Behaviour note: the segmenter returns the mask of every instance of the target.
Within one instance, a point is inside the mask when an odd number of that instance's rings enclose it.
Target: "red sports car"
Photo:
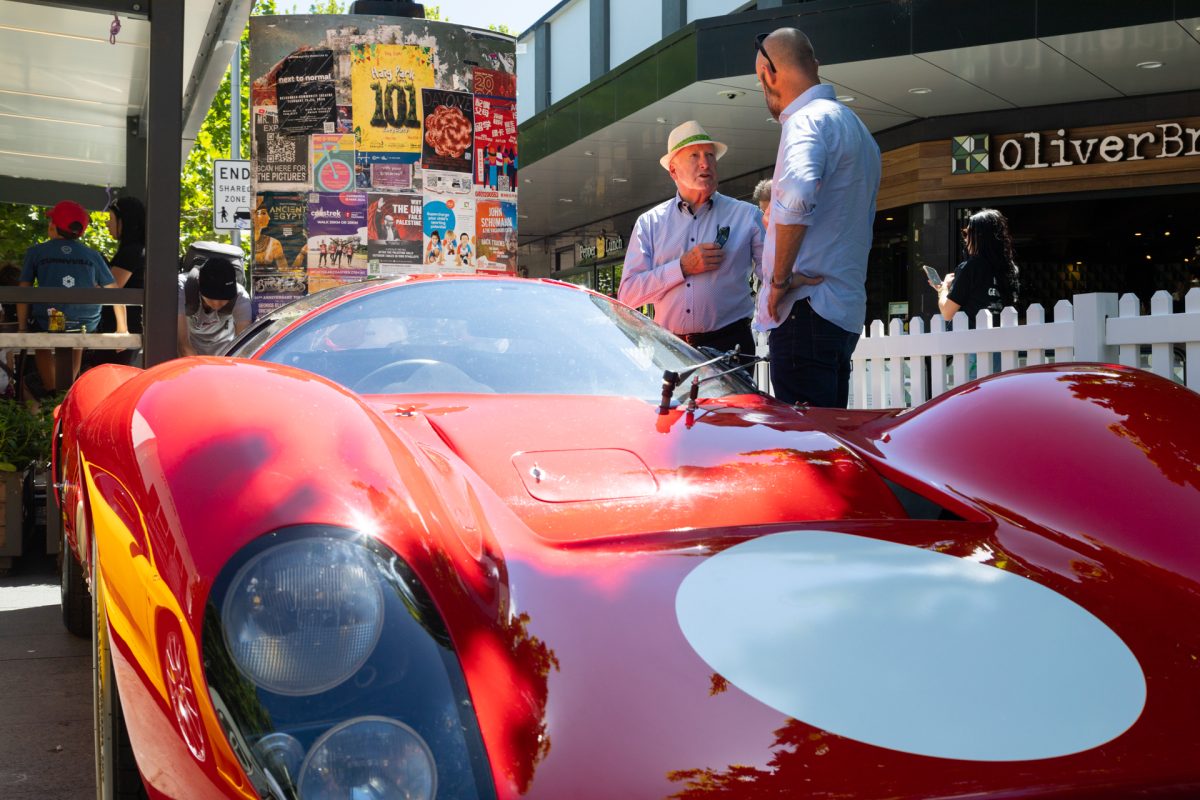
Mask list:
[[[471,277],[396,280],[340,287],[286,306],[250,327],[225,358],[182,358],[148,370],[101,366],[79,379],[58,412],[57,486],[64,517],[63,606],[67,627],[95,637],[98,776],[100,795],[194,798],[742,798],[1117,797],[1200,792],[1200,395],[1144,372],[1115,366],[1070,364],[1033,368],[982,379],[909,411],[848,411],[790,407],[757,393],[744,378],[609,298],[557,282]]]

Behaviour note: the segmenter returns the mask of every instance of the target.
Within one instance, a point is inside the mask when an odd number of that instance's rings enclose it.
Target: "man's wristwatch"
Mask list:
[[[777,282],[772,276],[771,284],[772,288],[778,289],[789,288],[791,281],[791,275],[789,274],[781,282]]]

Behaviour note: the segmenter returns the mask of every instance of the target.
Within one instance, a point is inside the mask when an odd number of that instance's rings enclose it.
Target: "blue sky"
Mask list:
[[[436,0],[425,5],[439,7],[443,18],[455,23],[485,28],[490,24],[506,24],[515,36],[523,32],[556,4],[558,0],[507,0],[501,3],[489,2],[485,0]],[[307,13],[312,0],[278,0],[277,9],[281,14]]]

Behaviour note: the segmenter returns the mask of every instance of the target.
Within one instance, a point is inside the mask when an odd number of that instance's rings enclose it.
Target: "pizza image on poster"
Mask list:
[[[276,77],[276,92],[280,126],[281,131],[288,134],[305,134],[315,132],[334,132],[337,118],[334,83],[334,64],[333,51],[326,49],[311,49],[296,52],[284,59]]]
[[[425,113],[422,146],[422,165],[426,169],[471,173],[472,151],[474,121],[474,99],[470,93],[430,89],[423,89],[422,94]]]
[[[366,220],[368,259],[371,275],[398,274],[406,270],[392,269],[404,265],[419,265],[422,261],[422,196],[415,194],[393,193],[370,193],[368,197]]]
[[[479,193],[476,222],[477,238],[477,251],[474,265],[481,269],[512,272],[515,268],[517,249],[517,206],[514,194],[506,197],[496,193]]]
[[[382,44],[357,44],[350,47],[353,125],[358,139],[358,149],[363,152],[402,153],[420,154],[422,116],[421,91],[435,83],[431,48],[417,45]]]
[[[312,164],[312,187],[315,191],[336,193],[350,191],[355,188],[355,137],[351,134],[313,134],[310,140],[310,149]]]
[[[474,102],[475,135],[474,140],[474,183],[479,186],[499,191],[515,190],[517,178],[516,164],[517,138],[516,106],[514,100],[476,96]]]

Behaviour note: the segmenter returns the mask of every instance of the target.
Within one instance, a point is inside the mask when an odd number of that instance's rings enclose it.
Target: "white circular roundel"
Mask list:
[[[984,761],[1044,759],[1084,751],[1116,738],[1138,719],[1146,698],[1145,678],[1133,653],[1109,627],[1071,600],[1031,580],[981,563],[901,544],[827,531],[798,531],[770,535],[736,545],[702,562],[683,580],[676,597],[677,619],[690,645],[717,673],[760,702],[814,727],[880,747],[927,756]]]

